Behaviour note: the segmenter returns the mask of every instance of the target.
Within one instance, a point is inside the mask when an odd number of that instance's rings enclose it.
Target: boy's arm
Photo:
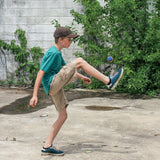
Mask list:
[[[39,72],[38,72],[34,87],[33,94],[33,95],[30,101],[30,106],[35,107],[37,105],[38,99],[37,94],[38,96],[38,90],[42,80],[43,76],[45,72],[43,70],[39,70]]]
[[[90,84],[91,83],[91,79],[77,72],[76,73],[77,78],[81,79],[85,84]]]

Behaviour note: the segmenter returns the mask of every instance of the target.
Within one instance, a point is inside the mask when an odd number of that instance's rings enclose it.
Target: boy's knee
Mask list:
[[[65,121],[66,120],[68,116],[66,112],[64,115],[63,113],[62,119]]]
[[[83,62],[85,60],[81,57],[80,57],[76,59],[78,62]]]
[[[81,67],[85,61],[83,58],[80,57],[76,59],[75,60],[74,62],[77,68],[77,69],[81,68]]]
[[[63,121],[65,121],[66,120],[68,116],[66,111],[64,112],[59,113],[59,119]]]

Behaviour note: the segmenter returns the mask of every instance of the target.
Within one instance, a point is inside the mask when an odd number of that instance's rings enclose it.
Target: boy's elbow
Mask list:
[[[39,74],[44,74],[45,72],[44,71],[40,69],[38,73]]]

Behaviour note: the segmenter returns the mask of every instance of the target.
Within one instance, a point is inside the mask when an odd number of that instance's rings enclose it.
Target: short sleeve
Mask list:
[[[48,56],[41,60],[44,62],[40,64],[42,64],[40,67],[40,69],[44,71],[44,72],[48,72],[52,66],[55,66],[58,62],[60,58],[58,54],[48,54]]]

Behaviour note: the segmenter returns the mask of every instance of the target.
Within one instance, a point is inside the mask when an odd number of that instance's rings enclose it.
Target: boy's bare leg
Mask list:
[[[100,72],[92,66],[86,62],[83,58],[78,58],[72,62],[76,65],[77,70],[78,69],[82,68],[83,72],[84,71],[91,76],[92,76],[98,79],[106,84],[108,84],[110,81],[109,77],[106,76]]]
[[[53,125],[51,129],[48,137],[44,146],[44,148],[46,148],[50,147],[53,142],[53,141],[58,133],[63,124],[67,118],[67,112],[65,107],[60,113],[59,111],[59,115],[57,119]]]

